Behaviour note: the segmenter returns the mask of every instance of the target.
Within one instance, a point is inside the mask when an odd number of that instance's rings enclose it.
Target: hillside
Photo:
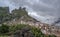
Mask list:
[[[37,20],[29,16],[27,11],[26,11],[26,8],[22,8],[21,7],[19,9],[15,9],[12,11],[12,13],[9,13],[8,9],[2,7],[1,10],[0,10],[1,12],[0,12],[0,15],[1,15],[0,18],[2,18],[0,19],[1,21],[0,24],[2,24],[3,25],[4,24],[4,25],[9,25],[9,26],[12,26],[13,25],[14,28],[13,29],[14,30],[15,27],[16,27],[17,25],[21,25],[22,24],[23,26],[25,25],[28,25],[33,27],[35,27],[39,29],[40,28],[43,34],[44,33],[45,34],[51,35],[52,34],[52,35],[55,35],[55,32],[57,33],[56,35],[58,34],[57,31],[54,31],[55,30],[51,31],[52,29],[58,30],[55,28],[55,25],[54,28],[52,26],[50,26],[48,24],[42,23],[38,21]],[[36,32],[36,34],[38,34],[36,37],[40,35]],[[5,26],[2,29],[4,31],[3,29],[6,29],[4,28]],[[51,36],[49,36],[49,37],[51,37]],[[16,26],[14,27],[14,26]],[[53,32],[51,33],[51,32]],[[42,35],[41,35],[43,37]],[[5,9],[5,10],[4,9]],[[3,11],[4,10],[4,11]],[[2,19],[2,20],[1,19]],[[24,25],[23,25],[24,24]],[[20,26],[19,27],[20,27]],[[35,33],[35,32],[34,32]],[[54,34],[53,33],[54,33]],[[44,35],[45,36],[45,35]],[[47,37],[48,37],[48,36]]]
[[[0,7],[0,24],[4,23],[5,22],[10,21],[16,19],[14,20],[19,20],[20,19],[26,21],[30,20],[31,21],[38,21],[28,15],[28,11],[27,13],[26,8],[21,8],[21,7],[18,9],[13,10],[11,14],[9,11],[9,7]]]
[[[38,21],[28,15],[28,11],[27,13],[26,8],[21,8],[21,7],[18,9],[16,9],[12,11],[12,15],[14,18],[23,20],[27,21],[31,20],[31,21],[35,20],[33,21]]]
[[[10,17],[9,12],[9,7],[0,7],[0,24],[11,19],[10,18],[9,15]]]

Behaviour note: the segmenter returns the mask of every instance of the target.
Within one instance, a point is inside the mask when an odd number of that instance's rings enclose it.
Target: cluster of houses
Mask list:
[[[30,20],[30,21],[17,20],[17,21],[14,20],[7,23],[12,25],[13,23],[13,25],[18,24],[24,24],[32,26],[34,26],[41,29],[42,33],[50,35],[55,35],[60,36],[60,28],[53,26],[43,23],[39,22],[40,21],[35,22]]]

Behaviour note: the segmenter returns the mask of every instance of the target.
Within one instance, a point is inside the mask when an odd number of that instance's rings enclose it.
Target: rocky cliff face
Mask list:
[[[2,23],[8,20],[9,18],[9,7],[0,7],[0,23]]]

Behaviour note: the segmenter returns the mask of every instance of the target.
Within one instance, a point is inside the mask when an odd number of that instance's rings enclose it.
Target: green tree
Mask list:
[[[0,27],[0,33],[3,33],[1,34],[9,32],[9,26],[7,25],[2,24]]]

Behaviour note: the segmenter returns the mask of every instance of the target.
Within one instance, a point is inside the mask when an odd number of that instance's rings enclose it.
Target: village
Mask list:
[[[16,20],[14,18],[14,20],[6,23],[6,21],[4,24],[16,25],[17,24],[24,24],[32,26],[35,26],[36,28],[40,28],[43,34],[50,35],[55,35],[59,37],[60,37],[60,28],[56,26],[51,25],[44,23],[38,22],[40,21],[35,22],[31,20],[27,21],[21,20],[22,19]]]

